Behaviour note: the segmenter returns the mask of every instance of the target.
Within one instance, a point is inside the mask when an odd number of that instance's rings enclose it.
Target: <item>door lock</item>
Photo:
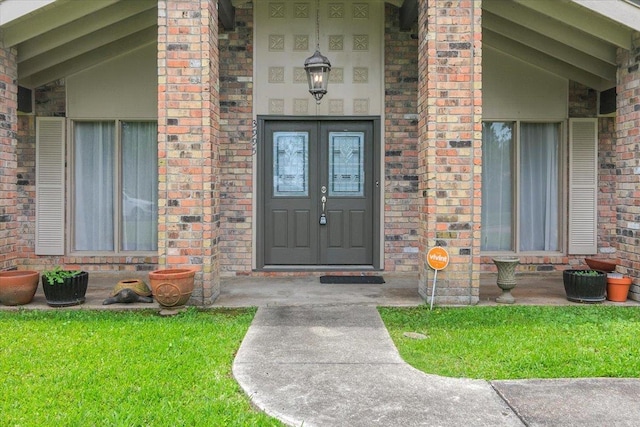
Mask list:
[[[321,215],[319,220],[319,224],[322,225],[326,225],[327,223],[327,218],[325,212],[325,207],[327,199],[326,196],[322,196],[321,200],[322,206],[322,210]],[[326,192],[326,188],[324,187],[323,188]]]

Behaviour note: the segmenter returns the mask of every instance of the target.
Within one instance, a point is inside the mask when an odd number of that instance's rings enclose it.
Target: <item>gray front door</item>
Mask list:
[[[260,128],[261,165],[259,179],[260,200],[258,236],[258,267],[263,268],[273,266],[378,266],[378,195],[379,179],[377,175],[378,153],[377,119],[345,120],[283,120],[261,119]]]

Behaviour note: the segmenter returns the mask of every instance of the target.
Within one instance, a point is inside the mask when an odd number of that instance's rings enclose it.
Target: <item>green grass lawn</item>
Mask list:
[[[428,307],[410,308],[381,308],[380,313],[401,355],[407,363],[425,372],[446,376],[491,379],[598,377],[640,377],[640,309],[636,307],[620,307],[597,305],[550,307],[518,306],[439,308],[430,311]],[[405,337],[404,332],[418,332],[428,337],[420,340]]]
[[[231,366],[235,354],[253,318],[255,310],[214,311],[200,312],[193,310],[175,317],[163,318],[152,312],[102,312],[61,310],[41,312],[32,311],[0,312],[0,426],[281,426],[279,422],[251,408],[249,401],[232,377]]]

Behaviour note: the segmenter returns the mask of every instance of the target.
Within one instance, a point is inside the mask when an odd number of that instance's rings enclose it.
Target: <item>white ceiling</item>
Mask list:
[[[483,0],[483,44],[568,79],[574,80],[600,91],[613,87],[616,81],[616,52],[618,48],[630,49],[633,31],[640,31],[640,8],[631,0]],[[0,0],[0,39],[5,47],[17,46],[19,84],[28,87],[36,87],[71,74],[145,45],[157,42],[157,0]],[[390,0],[389,3],[402,8],[401,17],[415,27],[418,0]],[[233,5],[240,5],[247,0],[220,0],[219,13],[224,25],[232,21]]]

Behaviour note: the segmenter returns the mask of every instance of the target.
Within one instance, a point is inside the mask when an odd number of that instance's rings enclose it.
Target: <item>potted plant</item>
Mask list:
[[[42,283],[45,296],[48,305],[58,307],[77,305],[84,303],[88,282],[88,272],[79,270],[64,270],[61,266],[57,266],[52,269],[42,272]]]
[[[27,304],[31,302],[35,294],[39,280],[39,272],[31,270],[11,270],[0,272],[0,304],[11,306]]]
[[[597,270],[582,270],[570,269],[563,272],[563,281],[566,294],[568,300],[573,302],[596,303],[604,301],[607,282],[607,273]]]

